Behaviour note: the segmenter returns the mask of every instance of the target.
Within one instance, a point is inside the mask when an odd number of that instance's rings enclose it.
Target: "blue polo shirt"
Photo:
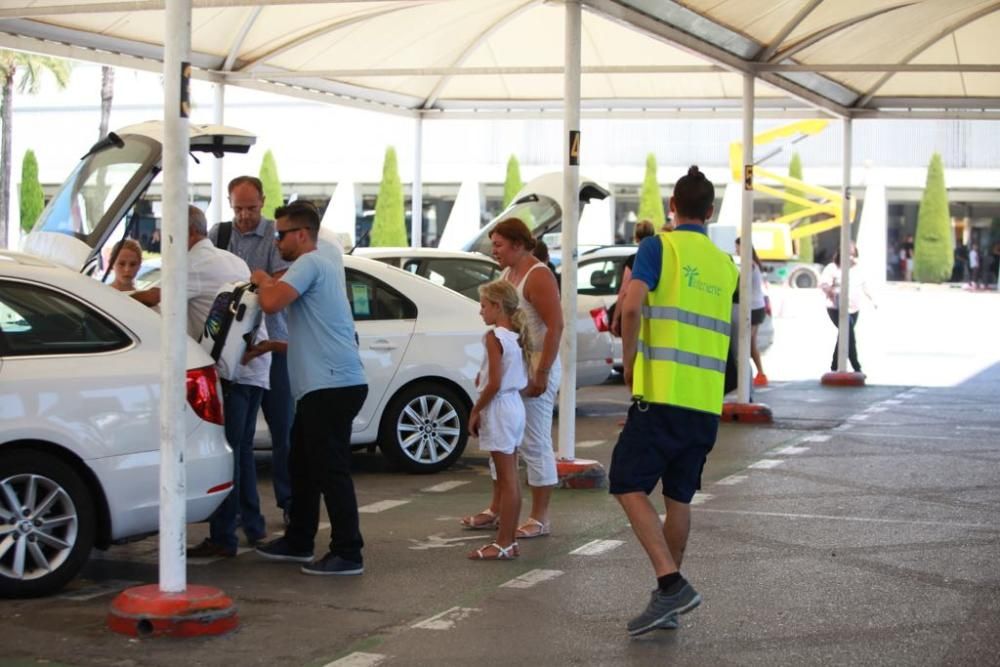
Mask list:
[[[646,238],[639,245],[632,271],[632,279],[638,279],[645,283],[650,291],[655,290],[661,274],[663,258],[663,246],[658,234]],[[678,226],[670,233],[691,232],[707,235],[706,225],[696,224],[683,224]]]
[[[289,376],[293,398],[297,401],[310,392],[323,389],[363,385],[367,383],[354,334],[355,330],[351,308],[347,299],[345,274],[342,260],[337,254],[321,249],[304,254],[295,260],[281,279],[293,287],[300,296],[287,307],[289,336],[288,355]]]

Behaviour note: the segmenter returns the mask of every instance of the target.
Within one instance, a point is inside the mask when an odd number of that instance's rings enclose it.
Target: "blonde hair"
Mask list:
[[[516,289],[509,281],[502,279],[498,279],[479,286],[478,290],[480,297],[499,306],[504,314],[510,319],[512,330],[518,334],[518,342],[526,358],[529,352],[526,325],[526,315],[520,307],[519,297]]]

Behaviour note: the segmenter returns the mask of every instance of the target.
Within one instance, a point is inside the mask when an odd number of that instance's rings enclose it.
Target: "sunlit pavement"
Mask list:
[[[72,665],[226,665],[231,664],[344,665],[625,665],[996,664],[1000,649],[1000,366],[997,348],[1000,296],[908,287],[881,294],[878,311],[862,312],[858,338],[869,386],[858,389],[821,388],[817,379],[828,366],[834,334],[816,292],[771,293],[776,303],[776,341],[764,360],[773,384],[754,398],[772,405],[776,422],[769,426],[724,426],[695,501],[694,527],[683,571],[705,598],[701,607],[682,618],[682,628],[628,639],[623,624],[642,609],[653,583],[648,565],[615,501],[602,491],[557,491],[553,502],[553,536],[522,542],[522,558],[508,563],[468,562],[465,552],[490,541],[489,533],[462,531],[456,519],[487,505],[489,484],[484,458],[472,444],[457,468],[435,476],[412,476],[389,472],[379,455],[356,456],[356,477],[367,549],[363,577],[325,578],[302,576],[296,566],[266,562],[248,551],[233,559],[190,563],[189,580],[220,586],[238,602],[243,626],[229,637],[182,641],[137,641],[107,633],[103,622],[113,592],[130,582],[155,582],[156,539],[113,548],[57,598],[0,602],[1,665],[43,660]],[[579,391],[578,454],[607,462],[627,401],[621,384]],[[272,529],[279,528],[265,466],[260,484]],[[206,528],[192,526],[189,543],[199,542]]]

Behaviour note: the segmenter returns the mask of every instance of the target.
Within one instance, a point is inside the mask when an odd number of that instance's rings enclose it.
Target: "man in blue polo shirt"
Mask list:
[[[713,215],[714,186],[695,166],[677,182],[669,204],[676,226],[673,231],[644,239],[638,248],[632,277],[622,307],[623,374],[634,399],[613,454],[609,473],[610,491],[621,504],[654,569],[657,585],[645,610],[626,625],[630,635],[637,636],[655,629],[677,629],[679,616],[697,607],[702,598],[679,572],[690,528],[690,503],[698,488],[706,456],[715,444],[721,410],[730,331],[730,311],[738,274],[730,258],[708,239],[704,223]],[[663,522],[648,496],[661,481],[667,515]]]
[[[259,288],[260,306],[268,314],[288,307],[288,359],[292,393],[296,403],[289,463],[292,493],[291,514],[284,536],[257,548],[257,553],[269,559],[304,562],[302,573],[318,575],[358,575],[364,571],[357,502],[350,470],[352,424],[367,396],[368,388],[356,340],[351,308],[347,299],[344,268],[340,255],[317,246],[320,219],[317,209],[307,202],[298,201],[276,210],[275,242],[284,259],[293,263],[279,281],[260,269],[250,278]],[[319,503],[321,494],[325,502],[331,526],[329,553],[313,562],[314,541],[319,521]]]

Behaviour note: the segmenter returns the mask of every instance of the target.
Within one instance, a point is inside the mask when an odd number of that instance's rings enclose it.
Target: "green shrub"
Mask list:
[[[640,193],[639,209],[637,215],[639,220],[648,220],[652,221],[657,231],[662,227],[666,220],[663,200],[657,178],[657,164],[655,155],[651,153],[647,155],[645,176]]]
[[[502,209],[506,209],[510,204],[518,192],[522,189],[523,185],[521,178],[518,159],[512,154],[509,158],[507,163],[502,206]]]
[[[396,151],[391,146],[386,149],[382,179],[377,197],[375,215],[371,230],[370,243],[371,247],[396,247],[408,245],[405,221],[404,200],[402,187],[398,170]]]
[[[22,164],[20,191],[20,221],[21,229],[27,232],[31,230],[44,208],[44,196],[38,175],[38,164],[34,151],[29,149],[25,153]]]
[[[953,267],[954,243],[942,162],[940,155],[936,152],[932,157],[928,168],[925,188],[919,208],[914,245],[914,265],[913,272],[914,280],[921,282],[939,283],[950,279]]]
[[[278,173],[275,159],[271,150],[267,150],[264,156],[260,168],[259,177],[262,183],[265,200],[262,212],[262,216],[269,219],[273,219],[275,210],[284,204],[281,182]]]

